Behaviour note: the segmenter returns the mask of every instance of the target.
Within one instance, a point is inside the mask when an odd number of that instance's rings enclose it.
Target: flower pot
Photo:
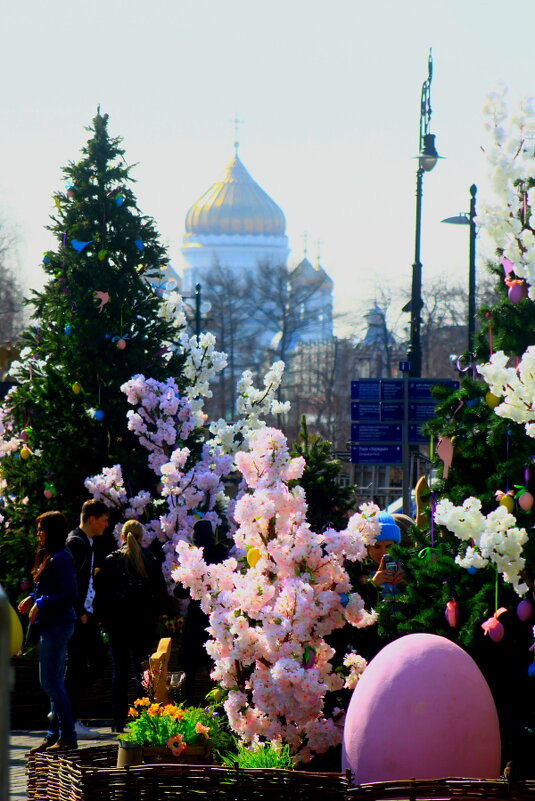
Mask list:
[[[174,756],[169,748],[165,746],[159,746],[143,747],[143,763],[171,763],[194,764],[212,764],[212,756],[211,749],[207,746],[202,744],[200,745],[188,745],[184,751],[178,756]]]
[[[132,743],[127,741],[119,740],[118,743],[117,768],[129,766],[139,765],[143,763],[143,747],[136,743]]]

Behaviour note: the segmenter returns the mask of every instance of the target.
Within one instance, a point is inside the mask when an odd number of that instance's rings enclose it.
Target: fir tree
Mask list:
[[[122,464],[126,484],[133,495],[136,486],[151,487],[156,479],[147,466],[146,452],[127,428],[128,401],[119,386],[138,372],[161,380],[172,374],[179,380],[182,360],[171,344],[178,334],[147,278],[161,284],[167,258],[152,221],[138,210],[120,139],[108,135],[108,116],[98,112],[89,131],[93,134],[83,149],[81,160],[64,168],[65,190],[54,194],[55,212],[48,227],[56,237],[57,247],[45,254],[42,265],[49,278],[42,292],[33,292],[29,301],[33,322],[23,335],[22,359],[10,371],[18,383],[1,408],[2,436],[2,473],[4,485],[3,527],[1,533],[0,572],[13,592],[19,579],[27,577],[28,563],[36,545],[32,526],[36,515],[47,509],[60,508],[75,526],[82,501],[88,497],[83,480],[106,466]]]
[[[313,531],[321,533],[327,525],[339,530],[346,525],[350,510],[354,507],[354,487],[341,485],[338,480],[342,471],[341,462],[333,457],[331,443],[318,436],[310,437],[304,414],[301,419],[301,429],[298,439],[291,449],[292,457],[302,456],[306,463],[304,472],[299,482],[300,486],[304,488],[308,509],[307,518]]]
[[[531,598],[535,577],[534,510],[524,511],[519,502],[525,488],[535,494],[534,441],[520,424],[496,414],[494,408],[499,402],[477,371],[498,350],[503,350],[515,366],[527,348],[535,343],[535,304],[527,294],[528,267],[533,261],[533,232],[529,193],[535,185],[531,170],[523,175],[520,163],[513,164],[508,182],[502,174],[495,184],[507,186],[503,209],[495,207],[479,220],[494,227],[498,260],[491,268],[496,277],[499,300],[494,306],[482,309],[475,356],[468,355],[468,366],[458,391],[448,396],[445,390],[436,390],[441,397],[434,420],[428,424],[428,434],[449,439],[453,446],[453,458],[448,472],[436,457],[442,476],[427,499],[429,516],[438,500],[446,498],[459,508],[470,496],[481,501],[481,513],[488,517],[501,503],[509,505],[516,521],[515,526],[528,532],[522,555],[526,562],[520,576],[530,589],[526,597]],[[529,648],[533,641],[532,627],[535,620],[521,621],[515,612],[520,599],[512,584],[504,581],[493,561],[479,568],[459,564],[471,543],[463,542],[446,528],[432,524],[428,530],[417,530],[415,548],[394,547],[391,552],[404,562],[408,580],[407,588],[395,605],[383,604],[380,610],[379,632],[388,637],[421,631],[447,636],[466,648],[476,660],[489,681],[499,711],[504,741],[504,759],[523,760],[535,747],[535,682],[528,672],[533,661]],[[503,640],[494,643],[481,625],[503,606],[507,610],[498,618],[504,629]],[[520,300],[510,294],[511,286],[521,287]],[[504,146],[504,150],[514,162],[515,147]],[[505,157],[490,161],[503,171]],[[522,154],[524,130],[515,153]],[[510,260],[512,245],[518,248],[514,263]],[[534,160],[532,151],[526,162]]]

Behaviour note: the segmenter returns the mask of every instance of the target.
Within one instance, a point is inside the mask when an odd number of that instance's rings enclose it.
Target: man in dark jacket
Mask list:
[[[93,539],[103,534],[109,522],[109,508],[101,501],[94,499],[85,502],[82,507],[80,525],[69,534],[66,544],[74,559],[77,574],[78,594],[76,609],[77,618],[73,635],[69,643],[65,684],[76,718],[81,694],[85,692],[102,665],[103,657],[103,645],[93,607],[95,593],[93,581],[95,573],[99,566],[95,559],[95,551]],[[98,736],[77,719],[75,726],[78,739],[88,739]]]

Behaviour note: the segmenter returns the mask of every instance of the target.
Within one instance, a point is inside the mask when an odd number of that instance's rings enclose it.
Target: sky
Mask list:
[[[315,260],[319,240],[322,264],[335,281],[335,308],[337,312],[359,311],[385,288],[409,285],[414,252],[416,178],[421,85],[427,76],[428,51],[432,48],[434,64],[431,129],[443,159],[424,179],[421,252],[424,285],[444,276],[467,282],[468,228],[440,224],[442,219],[469,210],[469,185],[477,183],[480,201],[491,194],[488,169],[481,147],[486,138],[482,108],[490,91],[507,85],[513,111],[521,99],[535,93],[534,0],[519,0],[511,7],[498,0],[373,0],[270,0],[46,0],[4,0],[0,42],[3,122],[0,126],[0,217],[18,231],[20,277],[25,289],[43,286],[42,253],[52,245],[46,226],[54,192],[65,187],[61,167],[78,156],[97,106],[110,115],[110,134],[123,137],[140,209],[154,218],[176,270],[183,266],[180,250],[187,209],[218,179],[233,156],[234,128],[230,121],[240,115],[240,156],[251,174],[285,212],[293,265],[303,257],[303,233],[309,234],[309,258]],[[479,261],[490,252],[480,241]]]

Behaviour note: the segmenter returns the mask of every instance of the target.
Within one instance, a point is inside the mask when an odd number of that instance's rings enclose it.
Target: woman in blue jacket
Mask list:
[[[28,613],[31,625],[37,627],[39,634],[39,677],[42,688],[49,696],[51,703],[50,725],[44,741],[29,752],[54,751],[77,747],[72,708],[65,689],[64,678],[67,645],[74,629],[75,613],[74,608],[77,598],[76,572],[73,559],[65,544],[69,528],[66,519],[60,511],[49,511],[36,518],[38,542],[35,564],[32,573],[35,583],[33,593],[19,604],[19,612]]]

